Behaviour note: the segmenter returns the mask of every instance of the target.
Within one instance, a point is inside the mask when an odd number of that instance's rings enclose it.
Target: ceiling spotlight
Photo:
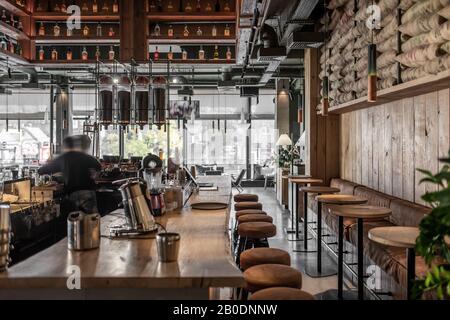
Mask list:
[[[118,84],[119,82],[119,78],[118,77],[114,77],[113,80],[114,84]]]

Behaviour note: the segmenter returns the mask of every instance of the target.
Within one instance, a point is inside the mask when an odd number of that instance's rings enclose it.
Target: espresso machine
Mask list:
[[[163,179],[163,168],[162,160],[157,156],[153,154],[148,154],[143,160],[141,170],[145,181],[147,186],[147,190],[146,195],[149,201],[153,216],[161,216],[165,214],[166,210],[162,181]]]

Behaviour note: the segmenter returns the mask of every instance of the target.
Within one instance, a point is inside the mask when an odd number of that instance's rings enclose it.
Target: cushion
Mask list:
[[[330,183],[330,187],[337,188],[338,188],[341,190],[340,194],[346,194],[353,195],[354,193],[354,189],[359,185],[352,182],[347,181],[342,179],[341,179],[336,178],[332,179]]]
[[[262,210],[262,204],[257,202],[237,202],[239,203],[235,203],[235,211],[237,211],[249,209],[253,209]]]
[[[238,218],[244,215],[252,214],[256,214],[267,215],[267,213],[266,212],[262,210],[252,209],[247,209],[249,210],[245,210],[237,211],[236,214],[236,218]]]
[[[238,224],[253,222],[264,222],[273,223],[273,218],[267,215],[257,214],[249,214],[241,216],[238,219]]]
[[[259,198],[258,199],[258,195],[252,194],[239,194],[234,196],[234,201],[237,202],[258,202]]]
[[[367,199],[368,200],[367,205],[375,206],[379,206],[389,208],[390,206],[390,202],[396,198],[393,197],[374,190],[366,187],[359,186],[355,188],[354,195],[362,197]]]
[[[243,273],[246,283],[246,289],[251,293],[268,288],[277,287],[285,287],[301,289],[302,283],[302,274],[297,270],[288,266],[276,264],[266,264],[254,266],[248,269]]]
[[[261,290],[252,294],[249,300],[275,301],[278,300],[315,300],[314,296],[306,292],[299,289],[282,287],[277,287],[271,288]]]
[[[421,221],[426,215],[430,213],[431,209],[427,207],[420,205],[407,201],[398,199],[391,201],[390,207],[392,210],[392,214],[388,219],[395,225],[411,227],[418,227]]]
[[[242,270],[247,270],[247,269],[256,265],[267,264],[278,264],[290,266],[291,265],[291,261],[289,253],[285,251],[280,249],[270,248],[255,248],[248,250],[244,251],[240,256],[240,266]]]
[[[255,239],[261,239],[273,237],[276,235],[276,227],[274,224],[266,222],[250,222],[248,223],[243,223],[238,226],[238,233],[240,237],[245,237]]]

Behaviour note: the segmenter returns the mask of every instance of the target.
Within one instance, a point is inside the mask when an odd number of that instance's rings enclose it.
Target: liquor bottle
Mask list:
[[[83,3],[81,10],[84,12],[88,12],[89,10],[89,8],[87,3],[86,1],[84,2]]]
[[[218,46],[216,44],[215,46],[214,52],[213,56],[214,60],[218,60],[219,58]]]
[[[98,5],[97,0],[94,0],[92,6],[92,12],[94,13],[98,13]]]
[[[156,12],[156,7],[155,0],[151,0],[149,8],[150,12]]]
[[[13,14],[10,15],[10,19],[9,23],[11,27],[15,28],[16,26],[16,21]]]
[[[0,43],[0,48],[3,50],[7,50],[7,44],[4,38],[3,38]]]
[[[187,60],[188,59],[188,55],[186,50],[183,50],[182,53],[182,60]]]
[[[226,56],[226,60],[229,61],[232,59],[232,55],[230,47],[227,48]]]
[[[170,25],[168,31],[168,37],[173,37],[174,35],[174,30],[172,25]]]
[[[85,25],[83,29],[83,36],[89,36],[90,31],[89,26]]]
[[[113,61],[115,58],[115,53],[114,48],[115,47],[111,46],[108,55],[109,60]]]
[[[229,37],[231,34],[229,25],[227,24],[224,30],[224,35],[225,37]]]
[[[45,59],[45,52],[42,46],[41,45],[39,52],[39,60],[42,61]]]
[[[68,47],[66,54],[66,60],[71,61],[73,58],[73,54],[71,49],[69,48]]]
[[[66,28],[66,36],[69,37],[73,36],[73,30],[70,28]]]
[[[58,60],[58,50],[57,52],[56,48],[53,48],[51,55],[51,60]]]
[[[99,61],[101,59],[101,55],[100,48],[98,45],[96,48],[95,56],[97,61]]]
[[[211,35],[213,36],[211,37],[216,37],[217,35],[217,29],[215,24],[212,29]]]
[[[159,12],[163,12],[163,9],[162,0],[158,0],[157,3],[157,11]]]
[[[37,0],[36,6],[36,10],[37,12],[41,12],[44,11],[44,7],[43,9],[42,4],[40,0]]]
[[[53,34],[55,37],[59,37],[60,35],[60,28],[58,24],[59,23],[56,23],[53,29]]]
[[[189,30],[187,25],[186,24],[184,28],[183,35],[184,37],[188,37],[189,35]]]
[[[19,21],[18,26],[18,30],[19,30],[23,32],[24,28],[23,30],[23,25],[21,21]]]
[[[169,61],[173,60],[173,55],[172,48],[170,45],[169,51],[167,57]]]
[[[65,1],[66,0],[63,0],[61,6],[60,5],[61,9],[61,12],[66,13],[67,13],[67,7]]]
[[[105,0],[102,7],[102,11],[105,12],[109,12],[109,7],[107,2]]]
[[[197,12],[201,12],[201,1],[199,0],[197,0],[196,9]]]
[[[196,35],[200,37],[201,35],[202,37],[203,33],[200,26],[199,25],[196,33]]]
[[[41,22],[40,25],[38,33],[39,36],[45,36],[45,28],[43,22]]]
[[[189,0],[188,0],[186,4],[185,11],[186,12],[192,12],[193,10],[193,9],[191,5]]]
[[[154,53],[154,61],[158,61],[159,59],[159,52],[158,47],[157,45]]]
[[[206,9],[205,7],[205,12],[211,12],[212,11],[212,7],[210,3],[211,2],[207,2]]]
[[[100,23],[98,23],[96,30],[96,36],[98,37],[102,37],[102,27]]]
[[[161,30],[159,24],[157,23],[154,28],[154,36],[159,37],[161,34]]]
[[[88,59],[88,53],[86,47],[83,47],[82,54],[82,59],[83,61],[87,61]]]
[[[114,0],[113,5],[113,13],[119,13],[119,5],[117,0]]]
[[[53,10],[55,12],[60,12],[61,11],[59,6],[58,2],[56,2],[54,7]]]
[[[228,1],[226,1],[223,9],[225,13],[226,12],[230,12],[231,10],[231,8]]]
[[[205,51],[204,51],[202,46],[201,46],[199,51],[198,52],[198,59],[200,60],[204,60],[205,58]]]
[[[3,10],[2,12],[2,16],[1,18],[2,22],[7,23],[7,19],[6,10]]]
[[[115,32],[113,27],[110,27],[108,32],[108,36],[110,37],[114,37],[115,36]]]
[[[174,11],[174,7],[172,2],[173,1],[169,0],[167,6],[167,10],[168,12],[172,12]]]
[[[218,0],[216,0],[215,6],[215,10],[216,12],[220,12],[221,10],[220,1]]]
[[[20,44],[21,43],[17,43],[16,47],[15,52],[17,55],[22,56],[23,54],[23,49]]]

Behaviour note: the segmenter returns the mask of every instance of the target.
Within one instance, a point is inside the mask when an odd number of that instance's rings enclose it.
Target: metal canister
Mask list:
[[[95,249],[100,246],[101,233],[100,235],[100,220],[101,218],[99,214],[86,214],[82,212],[74,212],[69,215],[68,220],[68,250],[81,251]]]
[[[10,205],[5,203],[0,203],[0,272],[6,270],[10,261],[9,255],[11,246],[11,233],[10,210]]]
[[[161,233],[156,236],[157,250],[160,263],[161,262],[167,263],[172,262],[177,262],[178,258],[181,236],[177,233]]]

